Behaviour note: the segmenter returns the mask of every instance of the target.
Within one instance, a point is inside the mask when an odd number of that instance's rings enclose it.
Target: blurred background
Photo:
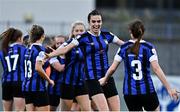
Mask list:
[[[61,34],[62,35],[69,35],[72,22],[79,20],[84,21],[88,29],[87,16],[90,11],[94,9],[98,9],[102,13],[103,17],[103,29],[107,29],[115,34],[120,38],[125,41],[129,39],[128,28],[128,23],[135,19],[140,19],[144,22],[146,30],[144,38],[148,41],[152,42],[155,46],[157,50],[159,58],[159,62],[162,68],[166,74],[168,80],[172,86],[178,88],[180,91],[180,78],[179,74],[180,60],[180,20],[180,0],[0,0],[0,31],[1,33],[9,27],[14,27],[19,29],[23,31],[24,35],[27,35],[30,28],[32,24],[38,24],[44,27],[47,36],[50,37]],[[154,84],[157,90],[159,99],[161,104],[161,111],[178,111],[178,105],[180,105],[179,101],[177,102],[172,101],[168,96],[167,92],[154,75],[153,76]],[[121,101],[121,110],[126,111],[127,109],[123,99],[122,90],[122,85],[124,74],[123,69],[123,64],[121,64],[118,69],[115,73],[114,76],[116,80],[116,84],[120,95]],[[115,54],[118,48],[117,46],[111,45],[109,49],[109,61],[111,65]],[[0,110],[2,110],[2,104],[0,104]],[[2,66],[0,71],[2,74]]]

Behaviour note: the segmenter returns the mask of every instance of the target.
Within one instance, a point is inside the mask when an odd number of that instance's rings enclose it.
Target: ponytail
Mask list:
[[[136,21],[131,24],[130,24],[129,28],[134,38],[138,40],[129,48],[129,50],[130,52],[134,54],[135,54],[136,58],[138,57],[139,53],[140,44],[140,40],[141,40],[145,30],[143,25],[141,21],[138,20]]]
[[[9,44],[14,42],[18,40],[19,37],[22,37],[22,32],[20,30],[12,28],[10,28],[8,29],[1,34],[0,36],[2,40],[2,45],[1,46],[2,50],[6,55],[8,52],[8,48]]]
[[[142,38],[138,38],[138,40],[133,44],[134,45],[130,47],[130,52],[134,54],[135,54],[136,57],[138,57],[139,53],[140,43],[140,39]]]

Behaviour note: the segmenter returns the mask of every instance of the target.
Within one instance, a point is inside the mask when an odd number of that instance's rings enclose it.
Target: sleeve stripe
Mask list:
[[[59,62],[57,58],[55,57],[51,58],[49,61],[49,63],[52,64],[55,62]]]
[[[157,55],[152,55],[149,59],[150,63],[151,62],[155,60],[159,61],[158,60]]]
[[[114,60],[119,61],[117,62],[121,62],[122,61],[122,57],[118,56],[120,55],[115,55]]]
[[[116,36],[115,35],[112,42],[115,43],[120,39]]]

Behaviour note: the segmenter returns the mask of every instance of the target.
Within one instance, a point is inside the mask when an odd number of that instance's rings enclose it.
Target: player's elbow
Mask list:
[[[58,70],[59,72],[63,72],[65,69],[65,65],[61,65]]]
[[[35,69],[39,74],[40,70],[40,66],[37,66],[36,64]]]
[[[51,65],[53,66],[53,67],[56,71],[61,72],[65,70],[65,65],[63,64],[59,64],[61,63],[57,62]]]

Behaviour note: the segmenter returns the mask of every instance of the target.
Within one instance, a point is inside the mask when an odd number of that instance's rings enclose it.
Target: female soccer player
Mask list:
[[[49,104],[50,102],[50,111],[56,111],[60,103],[60,94],[61,96],[60,86],[63,74],[62,74],[65,68],[65,61],[64,57],[57,56],[59,57],[54,57],[49,60],[51,71],[50,74],[50,79],[54,80],[55,85],[53,87],[50,83],[48,86]],[[55,36],[53,42],[54,43],[52,47],[53,48],[55,49],[62,45],[65,42],[66,38],[66,37],[62,35],[57,35],[59,36]],[[51,50],[50,48],[49,50]]]
[[[87,87],[85,85],[84,78],[84,74],[83,70],[84,70],[83,58],[82,52],[80,48],[76,47],[77,48],[74,48],[65,55],[65,69],[63,73],[62,81],[61,86],[61,100],[60,104],[61,108],[60,108],[63,112],[64,110],[68,111],[71,110],[73,99],[76,99],[82,111],[86,111],[91,110],[89,98]],[[83,23],[78,21],[72,24],[72,33],[69,40],[65,43],[67,44],[70,43],[75,36],[82,34],[84,31],[85,33],[85,27]],[[64,45],[65,47],[65,44]]]
[[[69,38],[73,38],[76,37],[81,34],[85,32],[85,27],[84,23],[80,21],[77,21],[73,23],[71,28],[71,32]],[[80,108],[77,102],[76,98],[74,98],[73,101],[71,108],[72,111],[80,111]]]
[[[22,32],[19,30],[14,28],[10,28],[8,29],[0,35],[3,40],[2,41],[2,50],[0,53],[0,59],[3,67],[2,84],[2,92],[3,106],[3,110],[6,111],[12,111],[13,109],[13,103],[14,105],[15,111],[24,111],[25,107],[25,103],[24,96],[22,90],[22,82],[24,79],[24,57],[26,49],[24,45],[22,45]]]
[[[178,98],[176,90],[171,88],[165,77],[165,75],[158,63],[158,60],[155,48],[152,44],[143,40],[142,40],[144,33],[145,29],[143,24],[140,20],[136,20],[130,24],[129,29],[131,40],[130,40],[120,47],[116,55],[115,56],[114,61],[103,78],[99,80],[102,85],[106,85],[106,83],[115,71],[122,60],[124,60],[125,73],[123,89],[124,98],[129,111],[143,111],[143,109],[147,111],[159,111],[159,103],[157,95],[154,88],[152,80],[150,74],[150,66],[151,64],[153,70],[158,77],[166,88],[170,96],[176,99]]]
[[[45,37],[44,30],[41,26],[37,25],[33,25],[30,31],[30,40],[31,44],[29,48],[27,50],[25,56],[25,79],[23,82],[23,89],[25,96],[26,106],[26,110],[29,111],[48,111],[49,109],[49,104],[47,91],[46,84],[46,79],[50,84],[54,85],[54,81],[49,78],[45,72],[46,64],[43,60],[44,58],[45,49],[42,45],[43,40],[44,42]]]
[[[102,78],[105,74],[108,68],[109,68],[108,59],[108,53],[107,55],[108,49],[108,44],[110,43],[114,43],[118,45],[122,45],[124,42],[118,38],[118,37],[111,33],[106,31],[101,31],[102,21],[102,17],[100,13],[96,10],[91,11],[88,16],[89,27],[89,31],[86,32],[80,36],[77,37],[77,40],[75,39],[69,44],[64,48],[55,51],[47,56],[52,57],[60,54],[64,54],[68,52],[71,49],[79,45],[83,53],[85,61],[85,76],[87,85],[89,90],[89,94],[92,99],[96,105],[99,111],[114,110],[120,110],[120,102],[119,98],[115,84],[113,77],[112,76],[106,85],[101,87],[100,82],[99,84],[98,79]]]

